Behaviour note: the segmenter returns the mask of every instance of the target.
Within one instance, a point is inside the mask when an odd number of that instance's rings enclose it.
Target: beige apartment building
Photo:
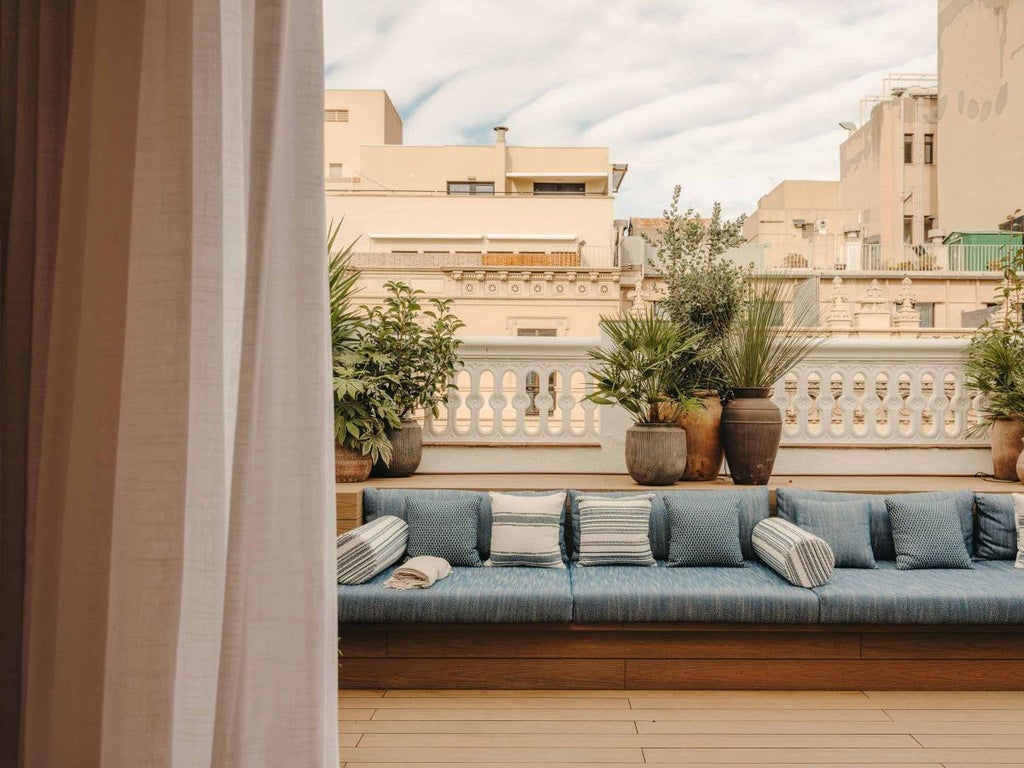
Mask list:
[[[614,198],[628,167],[610,162],[606,147],[521,147],[509,145],[507,127],[495,127],[491,146],[411,146],[402,144],[402,120],[384,91],[329,90],[325,94],[325,167],[327,219],[342,222],[339,242],[355,242],[355,264],[360,267],[364,301],[373,301],[381,297],[384,282],[399,278],[436,296],[454,299],[467,336],[513,336],[520,335],[595,336],[600,315],[619,311],[619,230],[614,221]]]
[[[1016,208],[1024,208],[1024,0],[940,0],[938,6],[938,56],[939,74],[938,129],[942,138],[943,154],[939,170],[939,218],[944,231],[994,231]],[[1024,228],[1024,220],[1017,223],[1017,230]]]

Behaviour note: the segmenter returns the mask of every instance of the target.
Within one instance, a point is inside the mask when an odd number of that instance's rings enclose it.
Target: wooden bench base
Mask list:
[[[395,625],[349,625],[341,626],[339,688],[516,689],[602,689],[1005,690],[1024,689],[1021,664],[1024,659],[1024,626],[932,627],[635,624]]]

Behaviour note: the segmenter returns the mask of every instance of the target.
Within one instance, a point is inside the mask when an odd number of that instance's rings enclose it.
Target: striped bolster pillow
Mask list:
[[[350,531],[337,538],[337,583],[348,585],[360,584],[370,579],[401,558],[405,552],[408,541],[408,524],[398,517],[389,515],[379,517],[368,523]]]
[[[759,558],[777,573],[794,585],[809,588],[819,586],[827,581],[835,565],[834,553],[826,541],[781,518],[770,518],[761,521],[753,528],[752,545]]]

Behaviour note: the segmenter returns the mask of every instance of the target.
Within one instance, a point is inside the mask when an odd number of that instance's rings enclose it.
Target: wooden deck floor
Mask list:
[[[339,731],[342,765],[348,768],[437,768],[461,764],[486,765],[513,763],[522,766],[632,766],[642,764],[701,766],[745,765],[780,768],[784,766],[958,768],[989,766],[1024,768],[1024,692],[742,692],[730,691],[642,692],[602,691],[405,691],[339,691]]]

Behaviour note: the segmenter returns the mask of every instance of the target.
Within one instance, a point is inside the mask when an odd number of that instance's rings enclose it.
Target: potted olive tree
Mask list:
[[[687,435],[687,459],[681,480],[710,480],[717,477],[722,464],[723,450],[720,433],[722,410],[721,396],[726,388],[721,369],[721,350],[724,337],[732,327],[743,303],[746,279],[750,270],[735,264],[722,255],[728,250],[743,243],[742,228],[745,216],[732,220],[722,219],[720,203],[714,203],[711,219],[702,219],[692,207],[680,214],[679,203],[681,188],[677,184],[655,235],[644,238],[656,251],[655,260],[665,282],[668,294],[658,307],[665,316],[684,327],[704,331],[703,361],[689,367],[690,385],[702,406],[682,412],[676,419]]]
[[[740,320],[734,324],[723,340],[721,362],[723,375],[729,386],[731,397],[725,404],[722,419],[722,435],[727,463],[734,482],[740,485],[765,485],[770,478],[781,439],[782,425],[781,411],[771,400],[773,386],[823,341],[822,335],[803,331],[814,324],[814,307],[795,305],[790,313],[785,312],[786,287],[780,279],[766,279],[750,283]]]
[[[414,419],[418,411],[429,412],[436,417],[439,413],[439,405],[455,385],[454,378],[460,364],[458,352],[461,342],[455,335],[465,324],[451,312],[452,300],[424,299],[425,292],[401,282],[392,281],[385,284],[387,295],[381,306],[365,308],[366,337],[371,347],[387,362],[376,370],[384,378],[383,389],[393,399],[400,422],[386,430],[392,446],[390,461],[377,461],[372,472],[380,476],[402,477],[414,474],[422,457],[422,426]]]
[[[704,336],[649,312],[640,316],[630,314],[617,318],[602,317],[600,327],[608,339],[608,345],[588,350],[588,355],[595,363],[589,372],[594,389],[585,398],[599,405],[619,405],[633,418],[634,425],[627,430],[625,438],[625,457],[628,473],[640,485],[672,485],[679,479],[686,464],[686,435],[676,421],[681,412],[697,407],[697,401],[685,387],[689,367],[702,361],[698,352]]]
[[[1018,477],[1017,464],[1021,456],[1024,437],[1024,323],[1021,316],[1021,306],[1024,301],[1024,247],[1015,250],[1002,262],[1003,282],[995,293],[1000,305],[994,317],[982,326],[966,349],[965,372],[967,385],[984,396],[983,420],[971,430],[972,434],[991,432],[994,477],[1001,480],[1012,480]]]
[[[329,302],[332,342],[336,479],[340,482],[360,481],[367,478],[375,461],[390,462],[392,450],[386,430],[399,424],[397,408],[388,388],[390,384],[389,360],[369,343],[363,316],[355,307],[354,297],[357,292],[358,273],[351,268],[350,260],[352,245],[335,251],[335,243],[340,225],[331,224],[327,240]]]

